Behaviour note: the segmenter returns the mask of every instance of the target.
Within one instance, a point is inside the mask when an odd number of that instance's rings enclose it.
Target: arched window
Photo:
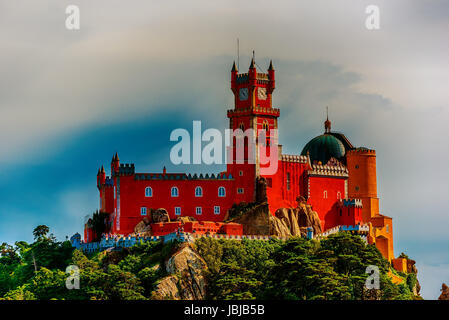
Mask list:
[[[177,187],[172,187],[171,190],[171,196],[174,197],[178,197],[179,195],[179,191]]]
[[[152,188],[150,187],[146,187],[145,190],[145,197],[152,197],[153,193],[152,192]]]
[[[239,125],[239,129],[241,129],[244,133],[245,129],[244,124],[241,122]]]
[[[224,187],[219,187],[218,190],[218,196],[220,197],[224,197],[226,196],[226,192]]]
[[[326,199],[327,199],[327,191],[326,189],[323,193],[323,198]]]
[[[263,126],[263,130],[268,131],[269,129],[269,125],[267,121],[265,120],[263,123],[262,128]]]
[[[203,193],[203,192],[202,188],[198,186],[198,187],[195,188],[195,196],[198,197],[202,197]]]

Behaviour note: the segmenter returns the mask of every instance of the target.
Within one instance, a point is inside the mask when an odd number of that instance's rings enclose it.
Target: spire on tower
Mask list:
[[[105,173],[105,170],[103,164],[101,168],[101,173]]]
[[[115,156],[115,160],[118,161],[119,161],[118,153],[116,151]]]
[[[232,70],[230,71],[234,72],[238,72],[238,70],[236,66],[235,61],[233,63]]]
[[[253,49],[253,55],[250,66],[250,69],[254,69],[255,67],[255,54]]]
[[[329,120],[328,113],[328,105],[326,108],[327,116],[326,121],[324,123],[325,129],[325,133],[330,133],[331,129],[331,121]]]
[[[270,64],[268,69],[269,71],[274,70],[272,62],[272,60],[270,60]]]

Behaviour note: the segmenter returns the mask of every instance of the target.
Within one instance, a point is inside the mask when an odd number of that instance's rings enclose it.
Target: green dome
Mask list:
[[[326,133],[316,137],[306,144],[301,153],[301,155],[307,155],[307,152],[309,152],[310,159],[312,163],[315,161],[320,161],[323,165],[327,163],[329,159],[333,157],[340,161],[344,157],[345,153],[345,148],[342,142],[331,134]]]

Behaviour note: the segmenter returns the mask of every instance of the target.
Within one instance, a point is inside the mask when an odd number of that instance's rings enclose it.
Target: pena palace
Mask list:
[[[216,234],[243,235],[241,225],[234,223],[225,223],[229,209],[235,204],[256,202],[258,181],[263,177],[266,188],[266,199],[271,215],[279,208],[296,207],[298,197],[303,197],[319,216],[323,232],[338,226],[369,225],[368,243],[375,244],[384,257],[390,261],[394,259],[392,218],[380,213],[376,173],[376,151],[363,147],[355,147],[343,133],[333,132],[328,118],[324,123],[324,133],[310,140],[299,155],[282,154],[282,145],[277,145],[277,171],[272,174],[264,174],[258,157],[251,163],[227,162],[225,171],[215,174],[204,174],[168,173],[165,168],[159,173],[136,173],[134,164],[121,164],[117,152],[112,159],[109,177],[102,166],[98,172],[97,183],[100,199],[100,212],[108,213],[107,225],[109,234],[124,235],[133,234],[137,224],[156,209],[163,208],[169,217],[165,222],[151,223],[152,235],[165,235],[173,232],[182,225],[184,232],[201,232],[205,230]],[[275,136],[270,133],[278,129],[279,108],[272,108],[272,95],[275,88],[275,71],[271,61],[266,74],[257,72],[254,57],[247,73],[239,73],[234,62],[231,73],[231,88],[235,99],[234,108],[227,111],[230,130],[253,128],[266,131],[266,146],[274,142]],[[85,223],[84,242],[94,241],[97,237],[89,226]],[[236,140],[229,146],[234,160]],[[248,153],[245,149],[245,159]]]

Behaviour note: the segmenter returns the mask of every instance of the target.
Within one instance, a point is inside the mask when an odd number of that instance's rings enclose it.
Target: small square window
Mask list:
[[[214,214],[218,214],[216,215],[220,214],[220,206],[214,206]]]
[[[243,194],[244,192],[244,188],[238,188],[237,192],[239,193],[237,194]]]
[[[197,215],[201,215],[202,213],[202,207],[196,207],[196,213]]]
[[[181,207],[175,207],[175,215],[181,215]]]
[[[147,215],[147,208],[145,207],[141,207],[141,215]]]
[[[243,176],[243,171],[240,170],[239,172],[239,176]]]

